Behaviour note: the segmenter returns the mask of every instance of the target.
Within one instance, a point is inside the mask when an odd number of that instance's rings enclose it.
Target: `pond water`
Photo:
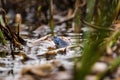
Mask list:
[[[56,45],[53,40],[53,37],[49,34],[45,36],[38,38],[40,39],[33,37],[35,38],[28,38],[28,36],[25,40],[27,41],[27,44],[24,46],[22,46],[23,49],[19,51],[14,52],[16,58],[13,60],[10,54],[10,49],[9,45],[10,44],[6,45],[3,49],[1,45],[2,52],[1,50],[2,57],[0,57],[0,80],[69,80],[73,78],[73,68],[74,64],[73,60],[76,56],[76,58],[80,58],[80,54],[79,56],[80,51],[80,47],[78,44],[76,47],[76,40],[75,38],[76,38],[79,40],[80,40],[79,37],[76,37],[75,36],[75,34],[71,33],[69,33],[69,35],[65,37],[66,36],[57,36],[57,37],[66,42],[70,44],[62,47],[56,47]],[[37,72],[33,70],[37,70],[36,66],[38,67],[45,66],[43,67],[49,66],[45,64],[48,64],[53,65],[49,67],[53,67],[50,72],[46,72],[50,74],[42,75],[44,74],[44,70],[42,73],[37,73],[40,72],[42,69],[43,71],[43,68],[38,70],[38,72]],[[21,34],[25,39],[27,31],[26,33],[24,30],[23,34],[21,31]],[[28,71],[25,70],[27,69]]]

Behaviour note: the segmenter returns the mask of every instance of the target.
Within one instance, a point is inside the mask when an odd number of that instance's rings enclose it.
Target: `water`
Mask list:
[[[25,61],[24,60],[22,56],[20,55],[15,55],[15,60],[12,59],[10,54],[9,54],[4,58],[0,58],[0,80],[18,80],[18,79],[21,75],[21,69],[22,71],[23,67],[32,66],[38,64],[42,64],[54,62],[54,60],[60,61],[58,62],[63,65],[64,65],[64,68],[65,66],[67,70],[65,72],[67,75],[71,76],[72,69],[74,64],[72,60],[73,60],[74,57],[78,57],[78,58],[80,57],[79,53],[81,52],[80,49],[80,47],[74,48],[66,48],[66,49],[65,53],[60,54],[58,53],[55,55],[51,55],[52,57],[48,60],[44,55],[45,52],[49,51],[49,49],[53,50],[56,49],[55,46],[54,42],[50,41],[53,39],[50,36],[47,40],[43,40],[43,41],[37,43],[37,45],[30,44],[36,39],[25,39],[28,41],[27,46],[23,46],[23,50],[19,52],[21,53],[18,54],[26,54],[29,58],[33,58],[32,59]],[[63,39],[68,39],[68,41],[70,44],[71,45],[75,45],[76,43],[76,41],[80,41],[82,39],[80,39],[82,35],[80,34],[68,33],[68,37],[60,37]],[[39,54],[43,54],[43,56],[36,56]],[[77,53],[76,55],[76,50],[78,50]],[[71,70],[70,73],[68,70]],[[65,48],[67,46],[66,44]],[[8,54],[10,52],[9,50]],[[57,73],[59,73],[58,71]],[[51,78],[50,76],[49,78]],[[68,78],[70,78],[69,76]]]

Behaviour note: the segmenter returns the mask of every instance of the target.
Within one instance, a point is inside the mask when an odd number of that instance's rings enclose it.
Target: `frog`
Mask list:
[[[54,42],[57,48],[61,48],[69,46],[69,42],[66,41],[57,36],[54,36],[53,38],[53,42]]]

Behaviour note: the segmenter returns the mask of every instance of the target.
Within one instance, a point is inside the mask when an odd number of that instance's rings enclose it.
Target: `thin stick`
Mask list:
[[[52,35],[54,36],[54,25],[53,12],[53,0],[50,0],[50,24],[49,22],[50,26]]]
[[[40,54],[38,52],[37,56],[42,56],[47,54],[48,55],[55,55],[59,53],[57,52],[64,52],[64,54],[66,49],[78,47],[80,45],[71,45],[63,48],[61,48],[54,50],[50,51]]]
[[[112,28],[102,28],[98,26],[94,25],[91,24],[85,21],[83,21],[84,24],[95,29],[97,29],[109,31],[114,31],[114,29]]]

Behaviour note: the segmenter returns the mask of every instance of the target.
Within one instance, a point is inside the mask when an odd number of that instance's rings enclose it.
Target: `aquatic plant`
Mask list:
[[[111,28],[111,26],[114,21],[118,15],[118,12],[120,12],[118,11],[118,8],[116,9],[117,5],[119,5],[118,0],[87,0],[86,18],[85,21],[82,22],[86,25],[85,27],[89,27],[89,30],[87,31],[88,34],[84,36],[85,41],[84,41],[84,47],[82,52],[82,59],[78,60],[76,63],[76,65],[75,65],[75,80],[84,80],[87,74],[88,75],[90,73],[92,67],[97,61],[99,61],[100,57],[105,53],[107,45],[110,44],[115,39],[116,42],[116,38],[118,38],[119,35],[120,35],[118,31],[113,29],[110,29]],[[117,36],[114,35],[116,32]],[[110,36],[110,34],[113,34]],[[115,15],[117,15],[116,17]],[[113,37],[112,35],[114,35]],[[112,36],[112,38],[111,37]]]

